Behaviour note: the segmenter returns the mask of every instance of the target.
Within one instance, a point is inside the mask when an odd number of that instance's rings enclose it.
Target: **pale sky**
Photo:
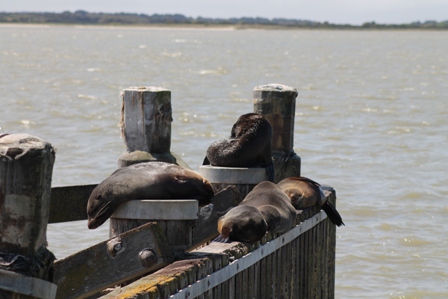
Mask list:
[[[220,18],[243,17],[286,18],[341,24],[347,23],[357,25],[372,21],[383,24],[393,24],[432,20],[440,22],[448,20],[448,0],[257,0],[164,0],[145,1],[141,0],[41,0],[0,0],[0,12],[57,12],[83,10],[90,12],[99,12],[116,13],[120,12],[139,13],[151,15],[156,13],[161,14],[182,14],[188,17],[200,17]]]

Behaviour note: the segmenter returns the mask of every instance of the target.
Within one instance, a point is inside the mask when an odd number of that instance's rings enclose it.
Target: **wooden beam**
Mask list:
[[[93,246],[68,257],[55,262],[54,267],[54,282],[58,285],[58,289],[56,298],[64,299],[77,298],[85,298],[95,294],[104,289],[139,277],[143,275],[156,270],[168,264],[173,261],[173,257],[165,237],[157,223],[151,222]],[[140,260],[142,256],[149,257],[144,261]]]
[[[83,220],[87,220],[87,213],[86,209],[88,200],[91,193],[98,184],[91,184],[89,185],[68,186],[62,187],[55,187],[51,188],[51,195],[50,212],[49,223],[54,223],[72,221]]]

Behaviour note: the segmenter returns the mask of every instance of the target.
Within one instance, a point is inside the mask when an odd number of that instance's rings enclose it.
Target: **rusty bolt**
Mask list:
[[[153,250],[148,248],[146,248],[139,252],[139,259],[141,263],[144,268],[149,268],[156,264],[157,262],[157,257]]]
[[[107,242],[107,251],[110,257],[114,258],[119,254],[125,251],[126,249],[124,241],[121,238],[117,237],[118,238],[111,239],[111,240]]]

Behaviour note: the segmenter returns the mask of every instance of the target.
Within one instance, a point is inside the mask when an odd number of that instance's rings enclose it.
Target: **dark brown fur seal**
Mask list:
[[[260,211],[256,207],[244,205],[240,205],[231,209],[223,216],[218,219],[218,230],[220,234],[214,241],[221,242],[228,242],[229,240],[250,243],[254,243],[261,239],[267,233],[268,226]]]
[[[232,209],[226,214],[218,220],[218,230],[221,234],[215,241],[224,242],[230,240],[253,243],[259,240],[265,235],[267,231],[277,234],[283,233],[287,231],[293,226],[297,212],[291,204],[289,199],[275,183],[265,181],[258,184],[245,198],[238,206]]]
[[[118,169],[96,187],[92,192],[88,201],[87,207],[88,221],[88,227],[92,229],[96,228],[105,222],[113,213],[118,206],[123,203],[135,199],[197,199],[200,205],[208,204],[214,195],[213,189],[210,183],[199,174],[191,170],[183,168],[174,164],[163,162],[146,162],[132,165]]]
[[[269,181],[274,181],[275,172],[273,164],[271,150],[272,134],[272,128],[270,123],[263,115],[255,113],[250,113],[240,116],[232,128],[230,138],[217,141],[211,144],[207,150],[203,165],[207,165],[227,167],[265,167]]]
[[[281,181],[277,184],[280,188],[290,199],[292,204],[297,210],[301,210],[315,206],[320,206],[325,212],[332,223],[338,226],[345,225],[340,215],[334,206],[327,200],[319,183],[305,177],[290,177]]]

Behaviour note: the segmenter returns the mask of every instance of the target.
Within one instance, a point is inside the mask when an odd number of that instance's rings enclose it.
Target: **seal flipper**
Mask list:
[[[210,165],[210,162],[207,156],[206,155],[203,161],[203,164],[201,165]]]
[[[323,206],[322,204],[322,209],[324,210],[331,222],[339,227],[339,226],[343,225],[345,226],[344,222],[343,222],[341,217],[339,213],[333,205],[328,200]]]

